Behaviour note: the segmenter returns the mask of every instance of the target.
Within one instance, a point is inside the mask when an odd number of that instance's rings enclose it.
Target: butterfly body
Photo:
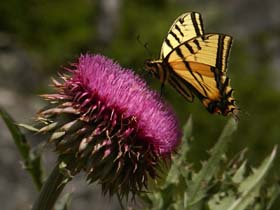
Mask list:
[[[234,104],[235,100],[232,96],[232,89],[229,84],[230,80],[226,75],[227,65],[227,61],[232,41],[230,36],[222,34],[204,34],[201,14],[194,12],[184,14],[177,18],[171,27],[163,43],[160,55],[160,59],[156,60],[147,60],[145,66],[146,70],[150,72],[164,84],[168,83],[174,88],[187,100],[192,102],[195,94],[210,113],[220,113],[224,115],[232,114],[236,116],[238,109]]]

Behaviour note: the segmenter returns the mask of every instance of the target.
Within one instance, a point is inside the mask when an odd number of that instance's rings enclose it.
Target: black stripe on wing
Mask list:
[[[194,28],[197,35],[197,36],[201,36],[203,33],[203,31],[201,33],[200,27],[199,29],[197,18],[197,14],[199,13],[196,13],[192,12],[191,14],[191,18],[193,25]],[[199,20],[202,26],[202,22],[201,15],[198,15],[199,16]],[[203,30],[203,27],[202,29]]]
[[[222,69],[223,65],[223,60],[222,62],[223,57],[221,56],[223,56],[224,46],[223,48],[224,43],[225,35],[220,35],[218,39],[217,48],[216,61],[216,65],[215,65],[218,69]]]
[[[207,92],[205,88],[201,83],[194,73],[190,67],[188,62],[186,61],[185,60],[184,55],[182,53],[180,48],[179,47],[175,49],[176,52],[179,57],[181,57],[181,59],[184,64],[186,68],[186,70],[188,70],[194,79],[199,85],[202,89],[206,97],[208,96]],[[177,72],[176,71],[172,69],[172,71],[173,71]]]
[[[169,84],[187,100],[191,102],[193,102],[193,98],[194,98],[193,94],[191,90],[191,85],[185,81],[175,73],[173,72],[171,72],[168,80]]]

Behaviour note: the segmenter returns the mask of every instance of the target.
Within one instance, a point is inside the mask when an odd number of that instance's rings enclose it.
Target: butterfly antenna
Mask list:
[[[150,58],[151,56],[152,58],[152,54],[148,46],[148,44],[146,41],[145,43],[141,41],[140,36],[141,35],[137,35],[137,39],[138,43],[144,47],[148,53]]]
[[[162,97],[164,93],[164,83],[162,83],[160,89],[160,97]]]
[[[137,40],[139,44],[145,48],[147,53],[149,54],[149,57],[152,57],[152,54],[148,46],[148,43],[146,43],[142,42],[139,33],[137,36]],[[149,78],[151,78],[147,76],[151,73],[150,72],[143,70],[145,71],[141,71],[140,76],[146,79]]]
[[[137,73],[140,74],[138,75],[148,81],[151,77],[150,74],[151,73],[147,71],[143,68],[139,68],[141,69],[137,69]]]
[[[150,75],[151,73],[147,71],[142,69],[144,71],[140,71],[142,72],[141,75],[142,77],[147,78],[145,77],[151,78]],[[149,75],[149,76],[148,77],[148,75]]]

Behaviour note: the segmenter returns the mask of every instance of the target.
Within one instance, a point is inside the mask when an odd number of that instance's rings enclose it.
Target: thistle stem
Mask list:
[[[53,209],[53,207],[60,194],[64,188],[67,183],[71,180],[71,177],[65,173],[63,173],[63,169],[61,167],[61,163],[63,162],[58,162],[54,169],[52,171],[48,178],[44,184],[39,195],[32,208],[32,210],[48,210]]]

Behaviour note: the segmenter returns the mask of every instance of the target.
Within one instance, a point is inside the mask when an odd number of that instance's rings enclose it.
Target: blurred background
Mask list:
[[[280,138],[280,27],[280,4],[278,0],[250,0],[202,1],[192,0],[187,1],[179,0],[143,0],[139,1],[119,0],[82,0],[78,1],[74,0],[10,0],[0,2],[0,105],[5,107],[10,114],[20,123],[30,123],[37,110],[44,106],[44,102],[37,96],[50,90],[49,84],[51,76],[56,76],[58,71],[77,59],[81,53],[101,53],[119,62],[122,66],[133,69],[139,74],[144,75],[143,63],[148,58],[158,59],[162,42],[173,21],[181,14],[188,11],[199,11],[202,15],[206,32],[216,32],[228,34],[234,37],[234,41],[229,60],[228,74],[231,79],[231,84],[235,91],[234,95],[241,110],[239,128],[235,134],[228,155],[232,156],[244,148],[248,148],[247,156],[251,164],[258,165],[262,159],[270,153],[273,146],[279,142]],[[8,210],[29,209],[36,196],[36,189],[32,184],[29,176],[23,169],[18,152],[4,123],[0,120],[0,197],[1,209]],[[178,94],[167,86],[164,91],[164,96],[174,107],[183,125],[191,114],[194,122],[194,139],[189,160],[194,163],[194,167],[199,168],[201,160],[207,158],[207,152],[215,142],[228,118],[221,116],[209,114],[198,100],[193,103],[188,103]],[[94,185],[88,187],[81,176],[75,178],[67,188],[67,192],[73,192],[71,210],[77,209],[86,210],[109,209],[115,210],[120,209],[115,199],[103,198],[98,186]],[[55,162],[55,156],[50,147],[44,154],[44,162],[50,170]],[[155,79],[145,76],[149,84],[156,90],[160,90],[160,83]],[[279,153],[272,176],[280,173],[279,162],[280,158]],[[144,48],[146,42],[148,49]]]

